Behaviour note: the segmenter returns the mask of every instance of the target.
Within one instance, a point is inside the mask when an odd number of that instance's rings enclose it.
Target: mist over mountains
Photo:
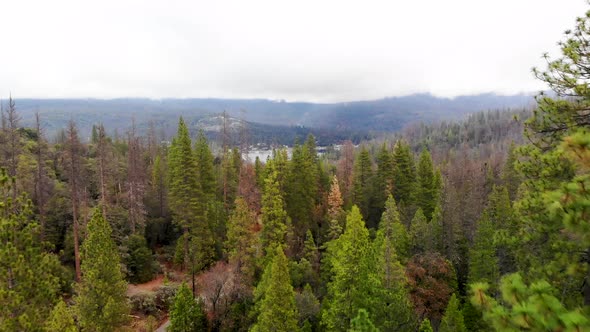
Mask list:
[[[351,138],[363,138],[371,133],[396,131],[409,124],[415,123],[459,119],[470,113],[492,109],[527,108],[534,104],[533,94],[521,94],[505,96],[491,93],[484,94],[446,98],[437,97],[430,94],[418,94],[374,100],[331,103],[290,102],[261,99],[156,99],[138,98],[104,99],[16,99],[17,109],[22,118],[23,125],[30,126],[34,123],[34,113],[39,112],[47,135],[53,135],[71,119],[77,122],[82,134],[88,135],[94,124],[102,123],[109,132],[125,133],[134,119],[139,132],[146,130],[151,121],[165,135],[173,134],[179,117],[183,116],[194,132],[203,126],[204,121],[226,110],[231,117],[248,122],[254,140],[269,142],[275,139],[277,143],[288,143],[296,136],[304,136],[311,131],[321,140],[322,132],[336,140]]]

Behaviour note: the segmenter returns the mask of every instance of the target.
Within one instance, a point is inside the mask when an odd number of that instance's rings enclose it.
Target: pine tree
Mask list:
[[[275,254],[271,264],[266,268],[271,270],[266,284],[262,286],[265,287],[264,296],[260,299],[259,314],[256,324],[253,326],[252,331],[282,331],[286,332],[298,330],[297,321],[298,314],[295,302],[294,293],[290,278],[287,259],[281,247],[277,245]]]
[[[261,210],[262,216],[262,229],[260,237],[262,246],[267,252],[273,251],[277,245],[282,245],[286,244],[288,234],[290,226],[290,222],[284,207],[284,202],[282,197],[277,179],[277,171],[272,167],[267,166],[268,172],[262,197],[262,206]]]
[[[399,261],[395,249],[395,243],[391,227],[381,226],[373,245],[376,256],[375,266],[379,283],[374,290],[377,294],[375,300],[378,304],[375,306],[374,321],[377,326],[385,331],[412,331],[415,329],[413,309],[410,302],[407,279],[405,275],[405,269]],[[388,202],[394,201],[391,195]]]
[[[496,239],[498,255],[498,262],[500,269],[500,274],[506,274],[516,271],[516,264],[513,250],[511,237],[517,232],[517,222],[511,204],[508,191],[505,187],[498,186],[494,186],[492,192],[489,196],[488,209],[488,216],[497,231]]]
[[[214,241],[207,215],[207,201],[201,185],[199,169],[195,155],[191,147],[191,141],[188,129],[182,118],[180,118],[177,135],[173,140],[169,153],[169,204],[172,211],[175,223],[183,229],[184,253],[185,264],[189,264],[192,276],[212,262],[214,254]],[[195,254],[189,255],[189,251]]]
[[[231,263],[235,263],[237,267],[237,272],[243,277],[246,284],[251,284],[253,281],[256,265],[256,256],[258,248],[258,239],[255,232],[256,223],[254,214],[249,208],[244,200],[240,197],[238,197],[235,204],[235,208],[228,221],[227,230],[227,239],[225,243],[225,247],[228,258]]]
[[[425,216],[421,208],[419,208],[416,212],[411,222],[410,232],[411,251],[413,255],[422,253],[426,252],[429,247],[430,238],[430,228]]]
[[[0,331],[17,331],[40,330],[56,300],[59,288],[59,280],[56,274],[60,269],[59,262],[54,255],[46,253],[40,241],[40,229],[36,221],[32,217],[31,207],[24,197],[19,197],[14,202],[10,197],[10,191],[14,188],[15,182],[8,177],[4,169],[0,169]]]
[[[419,159],[417,170],[417,176],[416,199],[417,204],[422,210],[427,220],[431,219],[437,200],[436,201],[437,188],[435,188],[435,173],[433,167],[432,159],[430,153],[424,148]]]
[[[396,202],[392,195],[389,195],[385,206],[385,210],[381,218],[381,221],[379,225],[379,231],[383,233],[386,238],[390,240],[392,245],[400,259],[404,261],[408,259],[409,253],[410,239],[405,225],[402,224],[400,218]]]
[[[494,285],[497,283],[500,275],[495,243],[494,242],[495,226],[489,219],[487,211],[484,211],[478,223],[478,227],[475,236],[474,243],[469,254],[469,283],[480,282],[488,282]]]
[[[316,229],[312,229],[313,225],[311,216],[315,205],[315,198],[317,194],[317,165],[313,163],[314,157],[310,155],[307,148],[296,144],[293,150],[288,173],[286,180],[285,195],[286,209],[292,221],[293,228],[298,238],[303,239],[307,230],[311,229],[316,232]]]
[[[351,321],[351,328],[347,331],[352,332],[377,332],[380,330],[370,321],[367,311],[363,309],[359,309],[357,316]]]
[[[179,288],[174,299],[170,313],[170,326],[168,327],[168,331],[173,332],[193,332],[206,331],[207,327],[207,321],[203,306],[200,300],[196,300],[187,285],[184,282]]]
[[[66,303],[62,300],[60,300],[53,309],[48,320],[45,323],[45,331],[50,332],[77,332],[78,330],[75,323],[72,308],[68,307]]]
[[[112,232],[109,224],[104,218],[100,208],[96,208],[87,227],[87,236],[82,247],[82,262],[81,266],[83,278],[78,286],[75,301],[80,325],[84,330],[99,331],[111,331],[125,323],[128,319],[129,309],[126,296],[127,285],[123,279],[120,263],[120,259],[117,247],[111,236]]]
[[[414,198],[416,183],[416,173],[413,156],[411,152],[408,144],[403,141],[398,141],[395,146],[393,155],[395,167],[394,170],[394,190],[393,192],[395,200],[401,205],[410,205],[414,202]]]
[[[358,206],[364,218],[368,218],[372,197],[372,189],[373,175],[372,164],[368,150],[363,146],[355,160],[354,167],[353,194],[353,203]]]
[[[439,327],[439,332],[467,332],[464,322],[463,314],[459,307],[460,303],[455,294],[453,294],[447,306],[446,310]]]
[[[326,329],[344,331],[350,327],[350,322],[356,315],[359,309],[364,308],[372,312],[373,293],[377,286],[377,277],[373,270],[375,266],[373,258],[373,254],[369,238],[369,233],[364,223],[358,207],[354,206],[348,215],[345,232],[336,241],[331,249],[330,263],[332,275],[332,280],[328,285],[328,294],[324,301],[322,316],[322,324]]]
[[[383,143],[377,155],[376,161],[377,163],[377,168],[374,185],[374,198],[372,211],[373,215],[371,219],[378,221],[385,207],[385,204],[388,197],[393,191],[394,169],[393,157],[385,143]]]
[[[516,199],[518,188],[522,180],[521,175],[516,168],[517,159],[516,148],[514,142],[512,142],[509,148],[507,156],[501,176],[503,185],[507,188],[510,200],[513,201]]]

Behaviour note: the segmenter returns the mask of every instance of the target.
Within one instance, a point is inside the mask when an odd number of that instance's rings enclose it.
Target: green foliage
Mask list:
[[[262,246],[267,252],[273,251],[276,246],[286,244],[288,232],[290,231],[290,221],[284,208],[284,203],[277,178],[278,174],[276,170],[271,166],[267,166],[268,171],[262,198],[262,229],[260,237]]]
[[[42,326],[56,300],[59,289],[59,279],[56,272],[60,270],[59,262],[55,256],[44,252],[39,236],[41,231],[38,225],[32,218],[31,204],[22,196],[18,197],[16,201],[6,197],[10,196],[14,187],[14,181],[8,178],[4,170],[0,168],[0,331],[39,330]]]
[[[285,186],[285,199],[287,212],[292,221],[296,235],[300,238],[304,238],[306,231],[312,228],[313,224],[311,218],[317,193],[318,184],[315,146],[315,142],[312,146],[307,146],[295,145],[293,149],[291,160],[288,167],[288,171]],[[314,150],[311,153],[310,149]]]
[[[256,324],[252,327],[252,331],[294,331],[298,330],[297,321],[298,316],[293,289],[290,278],[287,259],[281,247],[277,246],[276,251],[271,264],[269,264],[265,272],[267,276],[265,282],[257,287],[257,293],[259,287],[263,287],[262,297],[257,300],[260,301],[258,318]]]
[[[473,245],[469,253],[469,283],[480,282],[489,282],[495,285],[499,279],[500,275],[496,250],[496,246],[494,242],[495,226],[489,219],[487,211],[484,211],[478,223],[478,227],[475,236]]]
[[[523,330],[540,331],[585,331],[590,329],[590,321],[584,312],[578,309],[574,310],[567,310],[556,296],[556,291],[547,281],[538,281],[527,286],[519,273],[505,276],[500,283],[501,297],[500,302],[486,294],[488,287],[486,283],[476,283],[471,285],[472,296],[471,301],[477,307],[482,309],[484,320],[490,324],[496,331],[519,331]]]
[[[439,327],[439,332],[467,332],[464,322],[463,312],[460,309],[460,303],[455,294],[453,294],[447,306],[446,310]]]
[[[329,330],[346,331],[350,326],[350,322],[356,315],[360,308],[373,309],[374,293],[378,286],[378,279],[374,272],[373,253],[369,238],[369,233],[364,223],[358,207],[354,206],[347,217],[345,232],[336,240],[332,248],[330,263],[331,264],[332,280],[328,285],[328,294],[324,301],[322,316],[322,325]]]
[[[398,209],[395,200],[392,195],[389,195],[385,205],[385,210],[382,215],[378,230],[390,241],[398,256],[404,261],[408,259],[409,252],[410,240],[406,227],[401,222]]]
[[[436,198],[437,190],[435,180],[435,174],[432,159],[430,154],[427,149],[423,149],[419,159],[417,170],[416,204],[422,209],[427,220],[431,220],[434,209],[437,203],[437,196]]]
[[[414,331],[415,327],[414,316],[414,311],[410,302],[408,284],[404,268],[398,259],[395,248],[395,243],[390,227],[380,227],[375,240],[373,244],[376,257],[375,268],[379,282],[375,290],[375,300],[377,303],[374,309],[374,321],[377,326],[385,331]],[[391,195],[388,202],[393,202]]]
[[[360,151],[355,160],[354,166],[353,191],[353,203],[358,206],[364,218],[368,218],[370,206],[371,206],[372,194],[373,175],[372,164],[368,150],[363,146]]]
[[[61,299],[54,307],[49,317],[45,323],[45,331],[50,332],[74,332],[78,331],[77,327],[74,320],[74,316],[71,308]]]
[[[133,283],[143,283],[151,280],[157,267],[152,253],[150,249],[148,249],[146,239],[141,235],[137,234],[133,234],[126,240],[127,255],[124,262],[127,269],[128,280]]]
[[[256,263],[257,253],[259,245],[255,230],[256,223],[254,213],[249,208],[244,198],[238,197],[235,203],[235,208],[228,221],[227,228],[227,239],[225,243],[226,252],[228,256],[229,261],[236,264],[239,274],[244,278],[243,281],[247,284],[252,284],[256,267]]]
[[[395,167],[394,174],[394,190],[393,192],[395,200],[401,205],[411,205],[414,201],[414,196],[416,188],[416,173],[413,156],[409,146],[406,142],[399,140],[394,147],[394,153],[393,155]]]
[[[369,318],[367,311],[363,309],[359,309],[358,313],[356,317],[352,319],[351,324],[351,328],[347,331],[352,332],[376,332],[381,331],[377,328],[376,328]]]
[[[320,302],[314,294],[310,285],[306,284],[301,292],[295,294],[295,301],[297,306],[297,310],[299,315],[299,324],[303,326],[307,323],[311,326],[313,321],[315,326],[318,320],[318,315],[320,311]]]
[[[429,319],[427,318],[425,318],[422,322],[418,330],[418,332],[433,332],[433,328],[432,327]]]
[[[82,246],[81,257],[82,280],[77,287],[77,294],[75,300],[79,323],[83,329],[91,331],[111,331],[128,321],[129,308],[126,296],[127,285],[123,279],[117,246],[111,237],[112,232],[109,224],[104,218],[100,208],[96,208],[87,227],[87,236]]]
[[[393,183],[394,179],[394,169],[393,156],[385,143],[383,143],[376,157],[377,169],[373,186],[374,192],[374,197],[371,219],[375,219],[376,221],[380,218],[388,198],[393,191],[394,185]],[[374,224],[369,226],[375,226]]]
[[[178,290],[174,300],[170,314],[170,326],[168,327],[168,331],[173,332],[193,332],[206,331],[207,327],[207,322],[206,315],[204,311],[202,303],[194,298],[192,293],[188,286],[183,283]]]

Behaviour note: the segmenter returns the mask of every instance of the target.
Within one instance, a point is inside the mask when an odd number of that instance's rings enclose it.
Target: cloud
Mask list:
[[[487,92],[510,93],[543,89],[543,85],[531,76],[531,66],[542,66],[541,55],[547,51],[557,55],[556,42],[562,38],[562,32],[573,26],[575,17],[583,14],[587,8],[585,0],[570,0],[559,3],[547,0],[519,0],[475,1],[471,0],[373,1],[275,1],[113,1],[37,1],[23,0],[4,3],[0,27],[2,50],[0,54],[0,95],[6,95],[11,91],[16,97],[224,97],[324,101],[342,101],[427,92],[442,96]]]

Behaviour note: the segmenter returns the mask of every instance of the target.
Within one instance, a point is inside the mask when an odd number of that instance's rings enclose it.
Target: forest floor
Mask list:
[[[158,288],[162,286],[164,280],[164,276],[163,275],[159,275],[154,279],[148,282],[141,284],[130,284],[128,285],[127,294],[128,297],[144,292],[149,292],[157,290]]]

